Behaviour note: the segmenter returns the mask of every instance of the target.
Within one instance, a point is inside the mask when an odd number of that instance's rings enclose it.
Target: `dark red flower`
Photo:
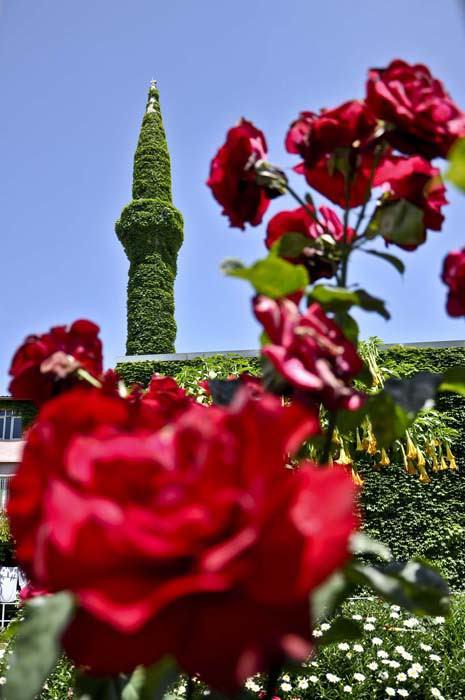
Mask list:
[[[363,363],[352,343],[345,337],[338,326],[328,318],[320,306],[314,302],[302,315],[294,303],[288,300],[275,300],[262,296],[254,298],[254,312],[256,317],[263,326],[270,342],[262,348],[262,353],[272,364],[281,376],[298,392],[303,392],[304,397],[311,397],[321,402],[330,409],[343,408],[356,411],[361,405],[364,398],[350,386],[351,381],[362,369]]]
[[[264,134],[249,121],[242,119],[237,126],[228,131],[225,144],[220,148],[211,163],[210,174],[207,184],[211,189],[214,197],[223,208],[223,214],[229,217],[231,227],[245,228],[245,223],[249,223],[254,226],[260,224],[270,202],[269,192],[262,186],[258,185],[254,168],[258,161],[267,159],[267,146]]]
[[[20,468],[14,478],[8,508],[19,559],[27,568],[35,585],[51,590],[70,589],[76,596],[80,608],[64,638],[66,650],[75,661],[102,675],[132,670],[137,664],[149,664],[166,654],[172,654],[189,674],[199,673],[206,682],[227,692],[236,690],[247,677],[282,661],[285,656],[303,660],[312,647],[309,593],[348,559],[348,539],[358,524],[354,511],[354,489],[348,476],[338,469],[328,470],[305,464],[293,471],[284,468],[288,454],[319,429],[317,414],[295,404],[284,408],[280,400],[267,394],[256,401],[245,386],[229,408],[191,406],[169,425],[157,432],[131,417],[132,403],[94,391],[75,390],[47,403],[31,431]]]
[[[447,313],[453,317],[465,316],[465,247],[464,249],[450,252],[446,257],[443,264],[442,280],[449,288],[447,303]]]
[[[15,352],[9,372],[12,377],[9,387],[10,394],[17,399],[29,399],[40,405],[52,397],[78,382],[74,371],[79,367],[98,377],[102,371],[102,344],[98,337],[99,327],[88,320],[77,320],[69,326],[59,326],[51,328],[46,334],[28,336],[21,347]]]
[[[141,399],[145,403],[149,403],[164,415],[168,421],[172,419],[181,412],[187,409],[191,404],[193,399],[186,394],[186,391],[179,386],[174,378],[155,373],[152,377],[148,389]]]
[[[445,216],[441,212],[442,207],[448,203],[445,197],[446,189],[440,177],[440,170],[432,166],[430,162],[419,156],[408,157],[408,158],[392,156],[381,165],[377,171],[374,184],[388,183],[389,187],[387,202],[405,199],[423,211],[425,228],[423,242],[426,241],[426,229],[440,230]],[[400,245],[403,249],[412,250],[416,249],[418,245]],[[387,237],[387,242],[391,242]]]
[[[377,122],[371,111],[363,101],[354,100],[343,104],[333,110],[323,110],[318,114],[311,112],[302,112],[297,120],[292,123],[286,137],[285,144],[288,152],[298,154],[303,158],[306,167],[311,167],[315,165],[325,156],[334,153],[337,149],[354,147],[359,148],[373,138]]]
[[[344,209],[348,203],[349,209],[363,205],[369,196],[374,155],[372,152],[364,152],[357,155],[354,165],[353,176],[351,180],[348,198],[346,193],[345,174],[335,167],[330,155],[323,158],[314,166],[308,167],[303,163],[293,168],[297,172],[304,175],[309,185],[333,202]]]
[[[300,233],[312,241],[320,240],[320,246],[310,245],[306,247],[295,257],[286,256],[287,261],[304,265],[308,271],[311,283],[323,277],[331,278],[335,273],[337,265],[331,256],[334,252],[330,246],[320,238],[323,234],[330,235],[338,244],[344,241],[344,225],[334,210],[324,206],[319,207],[319,218],[321,223],[317,223],[310,214],[308,208],[314,210],[309,204],[308,207],[300,207],[291,211],[283,211],[278,213],[269,221],[265,242],[267,247],[271,248],[273,244],[288,233]],[[353,240],[355,233],[353,229],[349,227],[347,231],[347,244]]]
[[[409,64],[401,60],[393,60],[386,69],[373,69],[369,71],[367,87],[367,103],[377,117],[386,121],[395,128],[391,131],[388,130],[386,136],[395,147],[406,153],[419,153],[430,159],[439,156],[445,157],[455,139],[465,134],[465,115],[452,100],[444,88],[443,84],[432,76],[430,71],[426,66],[419,64]]]

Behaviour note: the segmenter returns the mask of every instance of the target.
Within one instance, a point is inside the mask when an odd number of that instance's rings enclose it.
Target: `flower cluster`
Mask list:
[[[280,400],[245,380],[229,406],[201,405],[186,395],[173,379],[156,375],[145,392],[139,386],[123,393],[115,380],[88,387],[71,385],[43,405],[27,439],[22,462],[11,484],[8,512],[20,562],[35,588],[48,592],[69,591],[75,594],[79,609],[62,639],[70,658],[99,674],[116,674],[171,654],[190,675],[197,674],[212,686],[232,693],[246,678],[288,658],[304,660],[313,648],[308,595],[349,558],[349,538],[358,525],[352,481],[342,469],[324,469],[303,461],[295,471],[284,467],[305,439],[319,431],[318,413],[296,402],[285,407]],[[215,647],[215,664],[204,650]],[[277,560],[286,564],[276,570]]]

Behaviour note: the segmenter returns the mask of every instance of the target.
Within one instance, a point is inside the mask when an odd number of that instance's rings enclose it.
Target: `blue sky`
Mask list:
[[[0,125],[0,214],[1,236],[0,277],[3,292],[0,307],[0,391],[5,389],[7,368],[14,349],[26,334],[87,316],[101,325],[107,367],[124,353],[127,261],[114,233],[114,222],[130,197],[132,161],[150,79],[157,77],[172,161],[175,203],[185,216],[185,242],[181,252],[176,292],[179,351],[256,348],[258,330],[249,312],[250,292],[244,282],[222,278],[218,268],[222,259],[230,256],[252,261],[262,254],[263,229],[231,230],[204,184],[211,156],[223,140],[225,132],[242,114],[255,122],[267,135],[272,159],[288,168],[296,162],[282,147],[287,126],[300,110],[330,107],[363,94],[367,67],[384,65],[395,57],[427,63],[465,109],[465,13],[458,0],[391,0],[384,6],[370,0],[285,0],[237,0],[228,3],[215,0],[96,0],[92,2],[64,2],[60,0],[0,0]],[[363,337],[374,333],[387,341],[462,339],[465,335],[464,321],[447,319],[444,310],[445,289],[438,279],[444,253],[465,243],[465,197],[451,191],[442,233],[430,233],[428,243],[414,254],[404,254],[409,266],[404,280],[378,259],[355,258],[349,281],[360,281],[369,292],[386,297],[393,317],[389,324],[371,314],[360,317]],[[289,203],[278,202],[274,210]]]

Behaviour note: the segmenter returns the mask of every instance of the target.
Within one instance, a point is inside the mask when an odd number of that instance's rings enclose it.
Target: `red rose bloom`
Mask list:
[[[373,136],[378,122],[364,102],[355,100],[343,104],[333,110],[323,110],[318,114],[311,112],[302,112],[297,120],[292,123],[286,137],[285,145],[288,152],[298,154],[302,157],[306,166],[311,167],[317,164],[323,156],[331,154],[337,149],[341,148],[358,147],[367,143]]]
[[[465,247],[464,249],[450,252],[446,257],[443,265],[442,280],[449,288],[447,303],[447,313],[453,317],[465,316]]]
[[[155,432],[142,423],[128,421],[128,402],[92,391],[72,391],[47,404],[30,434],[19,471],[14,478],[8,508],[19,559],[32,574],[33,583],[52,591],[64,589],[74,592],[80,607],[63,640],[67,651],[75,661],[102,675],[132,670],[137,664],[149,664],[166,654],[172,654],[189,674],[199,673],[206,682],[228,693],[238,688],[247,677],[282,661],[285,656],[302,659],[311,651],[311,623],[308,605],[308,594],[348,559],[348,539],[358,524],[354,511],[354,491],[350,478],[339,469],[328,470],[304,464],[294,472],[284,468],[288,454],[318,430],[318,417],[297,404],[283,408],[279,399],[266,395],[258,401],[244,387],[229,408],[201,408],[194,404],[167,427]],[[204,650],[214,650],[213,658]]]
[[[174,378],[157,374],[152,376],[148,389],[141,400],[145,403],[149,403],[162,413],[169,420],[188,408],[192,402],[192,398],[187,395],[184,389],[179,386]]]
[[[447,202],[445,195],[446,190],[440,177],[440,170],[434,167],[426,160],[419,156],[415,156],[407,158],[393,156],[385,160],[377,171],[374,185],[387,182],[389,186],[389,201],[405,199],[424,211],[425,233],[423,243],[426,239],[426,229],[440,230],[444,219],[441,209]],[[411,250],[419,246],[411,245],[399,247]]]
[[[99,327],[88,320],[77,320],[68,327],[64,326],[53,327],[45,334],[28,336],[21,347],[15,352],[9,372],[13,378],[10,383],[9,390],[14,399],[30,399],[39,405],[77,382],[74,371],[80,366],[94,376],[100,375],[102,371],[102,344],[98,337]]]
[[[261,223],[264,214],[269,206],[270,200],[264,187],[257,184],[254,166],[256,162],[267,158],[267,146],[264,134],[249,121],[242,119],[237,126],[228,131],[226,142],[219,150],[211,163],[210,174],[207,184],[211,189],[214,197],[223,208],[223,214],[229,217],[231,226],[244,229],[247,222],[254,226]]]
[[[303,397],[310,396],[332,410],[339,408],[355,410],[361,406],[363,400],[361,395],[350,388],[350,382],[362,369],[363,363],[352,344],[343,334],[338,326],[328,318],[319,305],[315,303],[310,306],[304,314],[300,313],[296,305],[288,300],[273,300],[263,296],[259,296],[254,299],[254,312],[270,340],[270,344],[266,345],[262,348],[262,353],[297,392],[295,396],[299,398],[299,392],[303,392]]]
[[[338,244],[344,240],[344,229],[343,224],[336,212],[328,207],[322,206],[318,209],[320,216],[321,224],[316,223],[309,213],[307,208],[302,207],[289,211],[282,211],[275,215],[269,222],[267,229],[267,234],[265,242],[267,247],[271,248],[274,243],[288,233],[299,233],[314,241],[324,234],[330,234]],[[353,240],[355,233],[353,229],[349,227],[347,233],[347,242],[349,243]]]
[[[387,131],[386,136],[395,147],[406,153],[420,153],[430,159],[438,156],[445,157],[455,139],[465,134],[465,115],[455,104],[445,90],[443,84],[432,76],[428,68],[420,64],[411,65],[401,60],[394,60],[386,69],[370,69],[367,87],[367,103],[378,118],[385,120],[395,127],[392,131]]]
[[[347,203],[350,209],[363,205],[369,196],[369,190],[374,156],[371,151],[358,153],[355,159],[353,176],[351,180],[348,200],[346,194],[345,175],[339,170],[334,168],[331,157],[327,155],[311,167],[307,167],[304,162],[293,168],[297,172],[304,175],[308,184],[338,206],[345,208]]]
[[[324,234],[329,235],[338,243],[342,242],[344,238],[344,226],[335,211],[322,205],[319,209],[321,223],[316,223],[305,206],[291,211],[283,211],[278,213],[269,221],[265,243],[269,249],[274,243],[288,233],[300,233],[314,242]],[[323,247],[309,246],[305,248],[295,257],[285,257],[288,261],[305,266],[312,282],[323,277],[331,278],[335,273],[337,264],[326,255]],[[350,243],[356,234],[353,229],[349,227],[347,231],[347,242]],[[300,301],[301,296],[295,302]]]

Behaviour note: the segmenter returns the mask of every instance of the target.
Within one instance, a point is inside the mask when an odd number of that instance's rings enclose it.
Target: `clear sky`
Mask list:
[[[394,57],[427,63],[465,109],[465,13],[458,0],[393,0],[383,4],[369,0],[234,0],[95,0],[81,3],[67,0],[0,0],[0,155],[1,296],[0,392],[5,389],[7,367],[14,349],[26,334],[86,316],[101,325],[107,367],[124,354],[127,261],[114,233],[114,221],[130,198],[133,157],[150,78],[157,77],[172,161],[175,203],[185,216],[185,242],[181,252],[176,289],[177,351],[256,348],[258,330],[249,311],[250,291],[245,282],[222,278],[218,266],[228,256],[251,261],[262,255],[263,229],[231,230],[204,184],[211,156],[223,140],[225,132],[241,116],[247,116],[266,132],[273,161],[288,167],[296,162],[282,147],[287,126],[300,110],[335,106],[345,100],[363,96],[366,68],[385,65]],[[465,197],[451,191],[442,233],[430,233],[428,242],[417,253],[403,255],[409,265],[404,280],[379,260],[359,256],[353,265],[350,282],[361,281],[369,292],[388,298],[393,319],[388,323],[370,314],[361,318],[362,336],[375,334],[387,341],[463,339],[465,335],[464,321],[447,319],[444,310],[445,289],[438,279],[445,252],[465,244]],[[272,206],[275,210],[288,204],[282,200]]]

